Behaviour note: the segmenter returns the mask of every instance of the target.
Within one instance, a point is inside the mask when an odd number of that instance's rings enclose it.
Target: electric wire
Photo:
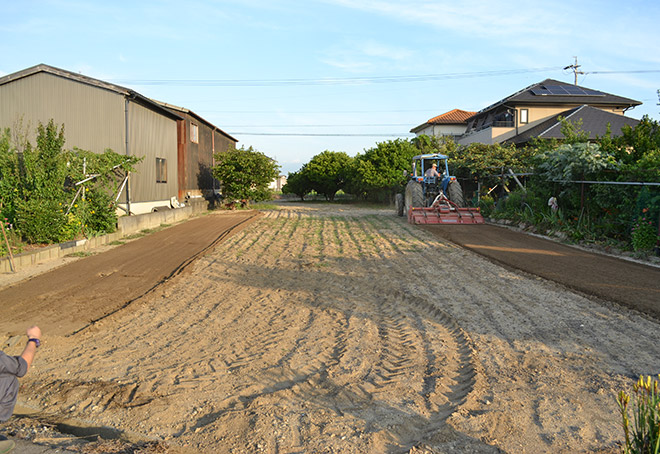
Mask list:
[[[546,67],[544,68],[514,69],[487,71],[454,73],[416,75],[356,77],[342,78],[329,78],[305,79],[301,78],[287,79],[249,79],[245,80],[239,79],[114,79],[116,83],[139,85],[196,86],[237,87],[299,86],[326,85],[354,85],[374,83],[388,83],[421,82],[456,79],[502,76],[529,73],[555,71],[562,70],[562,67]]]
[[[229,134],[233,136],[275,136],[298,137],[411,137],[415,134],[407,133],[398,133],[400,134],[392,133],[388,134],[368,133],[357,133],[353,134],[349,133],[276,133],[254,132],[238,132],[230,131]]]

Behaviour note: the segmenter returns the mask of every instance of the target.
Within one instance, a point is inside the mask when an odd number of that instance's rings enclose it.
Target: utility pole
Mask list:
[[[578,65],[578,57],[574,56],[574,63],[575,64],[564,67],[564,70],[570,69],[573,70],[574,74],[574,85],[578,85],[578,74],[582,75],[586,73],[582,72],[577,69],[581,67],[581,65]]]

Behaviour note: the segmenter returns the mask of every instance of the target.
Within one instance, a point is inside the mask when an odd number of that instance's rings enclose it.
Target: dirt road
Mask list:
[[[204,252],[211,249],[229,235],[245,227],[256,218],[256,213],[232,214],[217,213],[194,219],[143,237],[101,254],[91,256],[32,278],[28,281],[0,290],[0,318],[3,330],[10,334],[20,334],[25,330],[25,319],[37,324],[45,331],[53,335],[67,335],[82,329],[90,323],[118,310],[132,301],[146,294],[165,280],[177,274]]]
[[[613,452],[621,437],[614,397],[619,389],[627,388],[639,374],[658,374],[660,351],[660,323],[636,312],[571,291],[548,280],[507,269],[398,218],[389,210],[294,204],[270,212],[199,257],[189,268],[130,304],[71,336],[64,329],[48,334],[32,373],[23,380],[22,404],[39,410],[43,416],[68,416],[97,427],[112,427],[197,452],[248,452],[291,453],[316,452],[386,453],[409,452],[538,453]],[[24,304],[3,313],[0,333],[25,323]],[[69,315],[71,328],[88,325],[95,302]],[[553,255],[537,254],[540,260]]]
[[[504,227],[492,225],[467,226],[447,225],[424,226],[427,231],[474,251],[497,262],[516,269],[557,282],[584,293],[627,306],[643,312],[660,320],[660,268],[586,251],[543,238],[524,234]]]

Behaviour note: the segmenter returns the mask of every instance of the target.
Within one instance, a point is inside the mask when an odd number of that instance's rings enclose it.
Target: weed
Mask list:
[[[74,252],[66,255],[66,257],[76,257],[80,258],[87,257],[93,255],[94,255],[94,253],[86,251],[77,251],[79,252]]]
[[[114,240],[114,241],[108,243],[108,245],[114,246],[121,245],[125,244],[125,241],[118,240]]]
[[[625,437],[624,454],[658,454],[660,450],[660,395],[658,388],[658,381],[649,376],[645,381],[642,375],[633,388],[633,392],[630,396],[623,391],[619,392],[617,399],[622,419],[622,424]],[[627,409],[632,399],[631,409],[634,420],[631,420]]]
[[[279,210],[282,208],[277,205],[272,203],[259,202],[252,205],[250,208],[256,210]]]
[[[631,239],[634,251],[640,251],[649,250],[653,248],[657,243],[658,238],[657,231],[653,223],[644,216],[637,219],[631,233]]]
[[[143,231],[141,232],[139,232],[128,235],[124,237],[125,239],[130,240],[140,238],[146,235]]]

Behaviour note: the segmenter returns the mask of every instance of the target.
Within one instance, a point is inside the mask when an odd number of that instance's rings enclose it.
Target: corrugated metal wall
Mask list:
[[[51,118],[59,125],[64,124],[66,141],[65,148],[76,147],[95,152],[103,152],[107,147],[120,154],[125,154],[124,119],[124,99],[121,94],[94,87],[46,73],[38,73],[0,86],[0,127],[15,129],[22,117],[22,126],[29,140],[34,144],[36,137],[35,131],[39,121],[45,125]]]
[[[182,127],[179,137],[180,146],[179,171],[184,174],[179,176],[180,185],[179,190],[180,198],[184,197],[189,193],[195,195],[203,194],[208,195],[214,187],[214,180],[212,174],[212,168],[214,164],[213,152],[225,152],[230,147],[235,148],[235,142],[215,130],[207,124],[188,114],[178,111],[179,114],[185,117],[185,131]],[[198,131],[198,143],[192,142],[190,133],[191,123],[197,125]],[[185,134],[183,138],[181,133]]]
[[[123,94],[47,73],[37,73],[0,86],[0,128],[16,129],[19,125],[34,145],[36,138],[36,128],[39,122],[46,124],[52,118],[58,126],[64,124],[65,148],[70,149],[75,147],[99,153],[109,148],[120,154],[126,154],[125,121],[125,98]],[[137,166],[138,172],[131,178],[131,202],[146,202],[168,200],[177,194],[177,143],[176,120],[131,101],[129,105],[129,153],[135,156],[144,156],[144,161]],[[156,157],[167,159],[167,183],[156,183]],[[126,200],[122,194],[120,202]]]
[[[224,135],[216,131],[215,133],[215,153],[223,153],[227,151],[231,148],[232,149],[236,147],[236,142],[228,138]]]
[[[165,117],[134,102],[129,102],[129,155],[144,157],[143,161],[137,167],[137,174],[131,178],[131,198],[133,202],[140,202],[166,200],[177,195],[177,129],[176,120]],[[163,158],[167,160],[167,183],[156,183],[156,158]]]

